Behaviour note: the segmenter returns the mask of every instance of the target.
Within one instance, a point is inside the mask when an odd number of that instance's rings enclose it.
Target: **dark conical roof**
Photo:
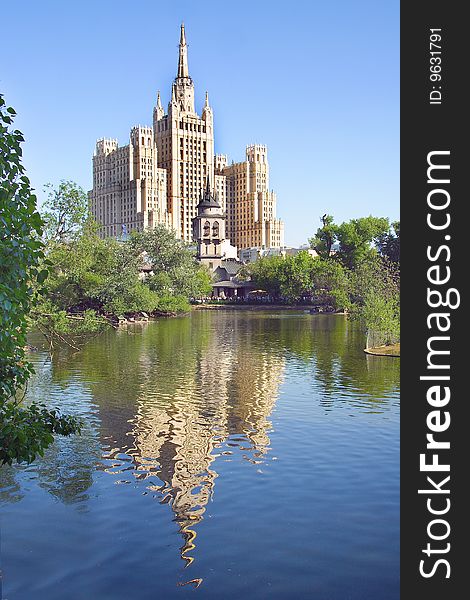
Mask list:
[[[205,207],[210,208],[221,208],[221,207],[216,198],[210,191],[210,187],[209,174],[207,177],[206,188],[199,202],[198,207],[205,208]]]

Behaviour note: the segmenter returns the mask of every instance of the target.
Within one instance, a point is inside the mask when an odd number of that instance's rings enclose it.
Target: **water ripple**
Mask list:
[[[81,353],[48,359],[44,353],[34,354],[36,373],[28,392],[30,398],[43,399],[85,419],[83,435],[60,439],[33,465],[2,469],[0,499],[5,513],[4,542],[5,583],[8,594],[19,599],[34,596],[57,600],[65,583],[72,599],[86,597],[149,598],[159,594],[172,597],[178,587],[197,587],[205,597],[235,598],[269,590],[273,597],[328,597],[336,600],[376,597],[386,600],[398,597],[398,469],[399,361],[364,356],[359,332],[341,317],[298,314],[197,313],[192,317],[152,323],[134,335],[114,331],[94,340]],[[66,551],[63,538],[73,545]],[[152,573],[158,563],[158,578]],[[42,522],[34,526],[38,513]]]

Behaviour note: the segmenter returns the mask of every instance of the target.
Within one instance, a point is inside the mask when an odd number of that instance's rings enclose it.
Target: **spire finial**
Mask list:
[[[202,191],[201,198],[198,206],[202,208],[214,208],[221,209],[218,199],[217,194],[212,195],[210,187],[210,175],[208,172],[206,180],[206,186],[204,191]]]
[[[208,91],[206,91],[205,100],[205,104],[204,108],[209,108],[209,100]]]
[[[157,92],[157,108],[161,109],[162,107],[160,93],[159,89]]]
[[[187,56],[187,46],[185,34],[184,23],[182,23],[181,27],[179,49],[178,75],[176,76],[179,78],[188,78],[189,76]]]

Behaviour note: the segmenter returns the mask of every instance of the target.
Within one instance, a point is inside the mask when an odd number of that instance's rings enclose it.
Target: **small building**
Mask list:
[[[232,259],[236,260],[237,254],[237,248],[231,245],[229,240],[225,238],[225,216],[216,196],[211,193],[209,176],[208,176],[205,190],[197,207],[197,216],[193,218],[192,222],[193,234],[193,239],[197,244],[197,257],[198,261],[207,266],[211,272],[221,266],[221,262],[225,259]]]
[[[301,251],[305,251],[313,257],[318,256],[317,252],[308,246],[302,246],[298,248],[281,247],[260,248],[256,247],[241,249],[239,255],[241,262],[246,263],[251,263],[255,262],[260,258],[279,256],[284,258],[287,256],[294,256]]]
[[[240,272],[243,266],[241,262],[236,259],[223,259],[221,263],[215,270],[213,274],[213,281],[212,285],[213,291],[213,297],[218,298],[231,298],[236,297],[241,298],[245,298],[249,292],[253,290],[255,286],[250,280],[245,280],[240,277]]]

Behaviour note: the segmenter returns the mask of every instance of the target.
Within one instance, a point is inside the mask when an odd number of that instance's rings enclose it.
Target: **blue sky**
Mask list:
[[[181,0],[174,4],[152,1],[22,1],[2,7],[2,34],[3,58],[0,73],[0,91],[19,114],[14,124],[25,134],[24,164],[40,199],[44,183],[72,179],[88,191],[92,180],[91,159],[97,137],[116,137],[121,145],[128,143],[129,129],[136,124],[151,125],[156,92],[159,88],[165,108],[176,72],[180,23],[184,20],[189,48],[189,69],[196,85],[196,107],[201,110],[206,89],[214,110],[216,151],[228,154],[230,160],[242,161],[247,143],[267,143],[271,170],[270,185],[278,195],[278,216],[284,220],[287,245],[303,244],[320,226],[319,217],[328,211],[339,222],[370,214],[399,219],[399,0],[351,0],[275,2],[266,0],[229,2],[208,0],[201,2]]]

